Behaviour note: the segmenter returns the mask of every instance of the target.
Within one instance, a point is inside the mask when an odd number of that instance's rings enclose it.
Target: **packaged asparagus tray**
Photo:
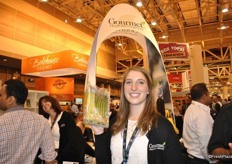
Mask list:
[[[109,112],[110,96],[110,92],[108,89],[104,88],[93,87],[90,85],[89,84],[86,88],[87,90],[85,91],[84,100],[85,111],[84,112],[84,123],[89,124],[102,126],[107,128],[109,125]]]

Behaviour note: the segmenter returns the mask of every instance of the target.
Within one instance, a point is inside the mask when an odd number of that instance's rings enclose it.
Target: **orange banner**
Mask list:
[[[22,60],[22,74],[30,74],[36,76],[42,76],[42,75],[37,73],[52,71],[56,72],[55,71],[62,73],[65,69],[69,69],[69,70],[73,69],[86,72],[87,68],[87,67],[89,56],[70,50],[66,50],[68,51],[64,51],[45,55],[33,57],[26,58]]]

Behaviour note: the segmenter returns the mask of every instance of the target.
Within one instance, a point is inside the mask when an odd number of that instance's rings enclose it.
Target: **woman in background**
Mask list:
[[[163,99],[162,98],[158,98],[156,102],[156,106],[157,110],[161,115],[165,117],[170,121],[173,126],[174,130],[175,130],[176,134],[179,134],[179,131],[174,123],[173,117],[171,115],[168,109],[167,111],[165,108],[165,104]]]
[[[84,162],[85,142],[80,129],[76,127],[76,125],[73,116],[69,113],[65,111],[62,111],[62,109],[58,101],[54,98],[50,96],[44,96],[40,98],[39,103],[39,113],[43,112],[48,119],[52,131],[53,137],[58,154],[57,158],[58,164],[62,164],[64,162],[62,161],[79,162],[80,164],[84,164]]]
[[[85,140],[86,144],[85,149],[86,147],[85,151],[85,154],[90,156],[95,157],[95,150],[93,149],[94,145],[94,135],[91,128],[86,126],[83,121],[78,121],[76,124],[76,126],[80,128],[82,132],[82,134]]]
[[[158,98],[156,102],[156,107],[158,112],[165,117],[166,116],[166,112],[164,100],[162,98]]]

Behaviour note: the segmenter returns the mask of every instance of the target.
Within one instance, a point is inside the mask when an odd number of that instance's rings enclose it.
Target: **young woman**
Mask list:
[[[76,126],[73,116],[70,113],[63,111],[58,101],[54,98],[50,96],[44,96],[40,98],[39,103],[39,113],[42,113],[42,109],[45,113],[44,114],[44,116],[48,118],[49,124],[50,124],[53,137],[55,143],[55,147],[58,153],[57,159],[58,163],[58,164],[62,164],[63,161],[78,162],[81,164],[85,164],[84,163],[85,142],[80,129]],[[45,114],[48,114],[47,117]]]
[[[148,73],[142,67],[133,67],[128,69],[124,76],[121,92],[120,101],[120,107],[115,119],[107,132],[103,128],[96,126],[91,126],[95,133],[95,147],[96,159],[98,164],[133,164],[137,163],[142,164],[171,164],[176,163],[181,164],[182,162],[181,148],[176,134],[171,124],[167,119],[160,115],[158,113],[155,107],[155,99],[152,94],[152,81]]]

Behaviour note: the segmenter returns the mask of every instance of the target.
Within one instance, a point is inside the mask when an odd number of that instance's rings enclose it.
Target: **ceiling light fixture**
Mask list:
[[[118,46],[121,47],[122,45],[122,43],[118,43]]]
[[[228,12],[229,10],[229,4],[227,3],[223,3],[225,4],[222,4],[221,8],[221,12],[224,13]]]
[[[151,23],[152,26],[156,26],[158,24],[154,21],[152,22]]]
[[[170,36],[164,35],[163,35],[160,37],[158,38],[165,39],[169,37]]]
[[[81,18],[77,18],[75,21],[75,22],[80,23],[82,22],[82,19]]]
[[[222,25],[224,26],[220,26],[219,28],[216,28],[220,30],[224,30],[230,27],[228,26]]]
[[[216,78],[214,77],[209,77],[210,80],[211,78],[211,80]]]
[[[223,8],[222,11],[222,13],[225,13],[229,11],[229,9],[227,8]]]
[[[137,7],[142,7],[142,5],[143,5],[141,1],[138,1],[136,4]]]
[[[39,0],[39,2],[48,2],[48,0]]]

